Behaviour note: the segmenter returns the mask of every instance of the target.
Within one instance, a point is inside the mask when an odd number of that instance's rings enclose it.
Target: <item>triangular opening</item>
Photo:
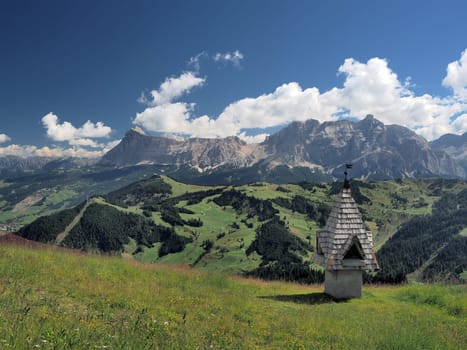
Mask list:
[[[355,259],[364,260],[364,254],[363,249],[359,241],[354,237],[351,245],[344,256],[344,260],[349,259]]]
[[[320,255],[323,255],[324,254],[321,247],[320,243],[318,239],[318,237],[316,237],[316,253]]]

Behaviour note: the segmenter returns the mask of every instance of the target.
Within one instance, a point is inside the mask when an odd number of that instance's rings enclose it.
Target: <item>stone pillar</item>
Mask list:
[[[325,293],[331,296],[336,299],[344,299],[357,298],[361,297],[362,287],[362,270],[341,270],[331,271],[325,270]]]

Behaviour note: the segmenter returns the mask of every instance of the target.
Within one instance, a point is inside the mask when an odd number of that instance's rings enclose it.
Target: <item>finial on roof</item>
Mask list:
[[[344,179],[344,189],[349,189],[350,187],[349,181],[347,177],[348,174],[347,169],[352,169],[352,165],[351,163],[347,163],[345,164]]]

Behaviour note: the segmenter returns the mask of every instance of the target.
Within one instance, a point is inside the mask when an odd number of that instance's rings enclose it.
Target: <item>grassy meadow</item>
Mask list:
[[[2,242],[0,246],[0,349],[412,349],[463,349],[467,343],[467,286],[415,285],[397,286],[365,286],[362,299],[336,303],[322,293],[323,287],[276,282],[266,282],[191,269],[183,265],[144,264],[131,259],[82,254],[51,247],[30,247]]]

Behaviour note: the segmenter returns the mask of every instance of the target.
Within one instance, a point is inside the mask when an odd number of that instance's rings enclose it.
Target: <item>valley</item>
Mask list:
[[[128,185],[106,194],[92,196],[76,207],[39,218],[20,230],[19,234],[28,239],[93,252],[130,257],[145,263],[184,264],[206,271],[306,282],[322,282],[323,270],[311,263],[317,232],[324,224],[342,184],[337,182],[330,184],[306,183],[277,185],[263,182],[234,186],[205,186],[183,183],[166,176],[154,176]],[[436,179],[389,181],[351,181],[352,193],[362,213],[366,226],[372,230],[378,259],[382,261],[382,271],[367,277],[368,281],[398,283],[404,281],[407,274],[417,272],[418,280],[462,282],[467,265],[465,252],[455,255],[444,269],[433,268],[427,261],[432,261],[456,247],[463,247],[465,238],[459,234],[466,224],[464,215],[467,205],[464,201],[467,186],[464,181]],[[418,233],[413,228],[422,225],[416,221],[424,220],[434,228],[439,223],[446,233],[428,232],[419,243]],[[448,204],[442,205],[444,211],[449,210],[445,216],[437,216],[439,204],[442,200],[455,204],[450,210]],[[420,253],[404,256],[400,254],[413,250]],[[432,269],[431,273],[424,274],[421,268]],[[421,251],[419,244],[427,245]]]

